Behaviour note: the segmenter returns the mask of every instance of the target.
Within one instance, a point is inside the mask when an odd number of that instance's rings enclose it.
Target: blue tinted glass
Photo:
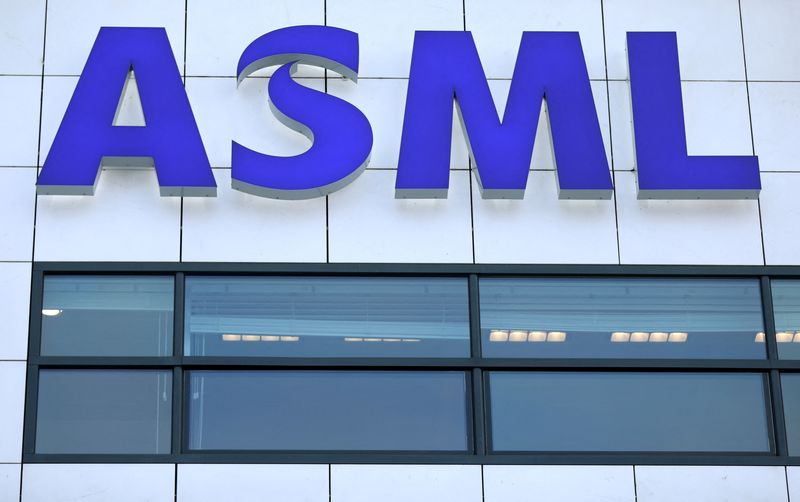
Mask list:
[[[484,357],[629,358],[691,358],[756,359],[765,357],[765,349],[759,280],[735,279],[559,278],[503,279],[480,279],[481,338]]]
[[[770,447],[766,414],[763,376],[759,374],[681,373],[624,373],[494,372],[490,374],[491,442],[494,451],[649,452],[768,452]]]
[[[91,454],[110,453],[143,454],[169,453],[171,449],[171,432],[172,376],[170,371],[140,370],[42,370],[39,374],[39,384],[35,447],[36,453],[58,453]]]
[[[468,357],[470,352],[467,279],[429,278],[290,277],[188,277],[186,281],[186,309],[185,350],[187,355],[244,356],[358,357],[363,356],[411,357]]]
[[[789,455],[794,456],[800,456],[800,374],[794,373],[786,373],[781,375],[781,381],[786,432],[788,445]]]
[[[190,374],[189,433],[190,448],[197,450],[340,450],[464,451],[468,449],[465,374],[456,372],[410,372],[242,371],[195,371]]]
[[[778,351],[779,359],[800,359],[800,281],[794,280],[772,280],[771,285]]]
[[[172,354],[173,311],[174,303],[174,281],[172,277],[128,276],[46,276],[44,282],[42,321],[41,355],[54,356],[166,356]]]

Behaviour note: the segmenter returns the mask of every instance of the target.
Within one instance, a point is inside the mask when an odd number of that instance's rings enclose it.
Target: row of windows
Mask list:
[[[299,357],[471,357],[467,278],[261,277],[199,277],[185,278],[184,356]],[[758,279],[681,279],[481,278],[479,283],[481,352],[483,357],[524,358],[671,358],[766,359],[764,318]],[[169,356],[173,354],[174,277],[76,276],[48,276],[44,284],[41,356]],[[800,281],[772,281],[779,358],[800,359]]]
[[[69,275],[39,274],[33,302],[42,311],[33,324],[25,440],[26,461],[46,461],[54,455],[149,455],[252,452],[413,452],[474,455],[523,453],[666,452],[800,456],[800,373],[794,373],[793,360],[800,359],[800,281],[751,278],[537,277],[280,276],[162,275]]]

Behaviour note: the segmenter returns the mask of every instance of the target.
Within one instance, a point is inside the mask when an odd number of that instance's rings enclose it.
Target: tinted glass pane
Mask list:
[[[467,279],[321,277],[191,277],[186,279],[186,355],[346,357],[371,356],[404,357],[469,357],[469,337]]]
[[[635,279],[567,278],[493,279],[480,280],[481,330],[483,354],[490,357],[636,358],[765,358],[765,351],[759,281],[747,279]]]
[[[341,372],[307,371],[218,372],[198,371],[191,373],[190,428],[190,448],[208,450],[405,450],[463,451],[467,449],[466,388],[464,374],[455,372]]]
[[[776,336],[778,344],[778,356],[782,359],[800,359],[800,281],[786,280],[772,280],[771,284],[776,331]]]
[[[86,356],[165,356],[172,354],[172,332],[173,328],[174,282],[173,277],[93,276],[46,276],[44,283],[41,348],[41,355]]]
[[[150,370],[41,370],[39,377],[38,409],[35,447],[36,453],[117,453],[140,454],[169,453],[171,448],[171,407],[172,395],[171,372]]]
[[[781,382],[784,413],[789,455],[796,456],[800,456],[800,374],[781,374]]]
[[[764,398],[763,377],[759,374],[669,373],[527,373],[493,372],[490,377],[492,447],[496,451],[578,451],[655,452],[671,451],[686,452],[768,452],[769,448]]]

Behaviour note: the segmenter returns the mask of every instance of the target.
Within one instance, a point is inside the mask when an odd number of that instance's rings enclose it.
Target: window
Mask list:
[[[800,352],[793,354],[800,321],[800,275],[771,277],[772,268],[679,267],[673,276],[669,267],[535,267],[479,265],[174,264],[36,264],[34,270],[23,462],[120,462],[433,463],[654,463],[785,464],[800,461]]]

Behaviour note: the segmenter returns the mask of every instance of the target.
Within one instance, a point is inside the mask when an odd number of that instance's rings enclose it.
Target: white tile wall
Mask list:
[[[26,360],[28,351],[28,334],[31,276],[31,263],[0,263],[0,317],[3,321],[0,327],[0,360]]]
[[[3,14],[0,18],[0,44],[3,56],[0,60],[0,74],[41,74],[42,68],[43,41],[46,0],[33,0],[22,2],[18,0],[1,0],[0,5],[0,10]]]
[[[189,0],[187,4],[186,73],[191,76],[236,76],[236,69],[239,58],[246,47],[257,38],[276,29],[298,25],[323,25],[325,15],[324,0],[240,0],[233,4],[211,0]],[[299,76],[314,74],[321,77],[323,72],[319,69],[309,71],[306,67]]]
[[[608,77],[612,79],[624,79],[628,77],[626,31],[677,31],[678,49],[682,78],[688,80],[744,80],[745,74],[738,0],[675,0],[667,2],[656,0],[604,0],[605,35],[608,64]]]
[[[579,31],[590,77],[594,79],[605,79],[605,62],[603,32],[603,17],[600,2],[592,0],[465,0],[466,28],[472,32],[486,73],[489,78],[511,78],[516,60],[522,33],[524,31]]]
[[[20,482],[21,464],[0,464],[0,502],[19,502],[20,498]]]
[[[459,502],[481,502],[481,467],[472,465],[331,465],[331,502]]]
[[[42,107],[40,128],[39,153],[40,164],[44,165],[46,158],[67,108],[78,81],[78,77],[44,77],[41,107]]]
[[[618,264],[615,204],[613,200],[584,201],[580,200],[558,200],[555,171],[530,171],[524,200],[485,200],[480,197],[477,183],[473,183],[473,206],[475,263],[597,263]]]
[[[175,484],[175,464],[26,464],[23,469],[22,480],[22,502],[29,502],[144,502],[174,502]]]
[[[746,84],[742,82],[683,82],[682,87],[684,116],[688,151],[689,155],[753,155],[752,141]],[[614,166],[615,170],[633,170],[635,165],[634,142],[629,82],[613,81],[609,83],[609,92]]]
[[[692,466],[688,467],[678,466],[637,466],[635,470],[638,502],[681,502],[692,501],[715,502],[741,501],[754,502],[788,502],[784,467],[762,466]]]
[[[329,488],[328,465],[262,465],[232,464],[220,465],[186,464],[178,465],[177,482],[177,500],[181,502],[218,502],[225,501],[248,502],[274,501],[287,502],[329,502]]]
[[[94,196],[38,196],[34,259],[39,261],[179,261],[181,204],[180,197],[160,197],[155,171],[151,169],[139,170],[104,169],[100,176]]]
[[[178,67],[182,72],[184,56],[185,0],[116,0],[112,2],[103,0],[47,0],[47,25],[44,72],[49,75],[79,75],[82,71],[99,30],[102,26],[165,27]]]
[[[232,139],[246,147],[266,154],[280,156],[293,156],[305,152],[311,145],[306,137],[279,122],[269,108],[267,94],[268,78],[248,78],[237,88],[235,78],[188,78],[185,86],[212,167],[231,167]],[[320,79],[301,79],[303,84],[320,91],[324,91],[324,81]]]
[[[800,83],[751,83],[749,84],[755,152],[759,157],[760,169],[764,171],[800,171],[800,143],[797,139],[797,131],[800,127]]]
[[[786,469],[788,496],[788,500],[796,500],[800,499],[800,467],[794,466],[787,466]]]
[[[461,0],[386,0],[381,2],[379,8],[372,0],[327,0],[326,5],[327,25],[353,30],[359,34],[360,48],[360,77],[407,77],[409,73],[414,35],[415,30],[463,30],[463,6]]]
[[[229,169],[215,169],[214,173],[218,187],[218,196],[211,198],[185,198],[183,210],[183,220],[182,261],[270,262],[326,262],[327,235],[326,230],[326,198],[295,201],[286,201],[263,198],[232,189]]]
[[[361,110],[370,122],[373,132],[373,146],[368,168],[397,168],[399,156],[408,82],[408,79],[361,79],[357,84],[341,78],[328,78],[328,92],[353,104]],[[450,169],[469,169],[467,146],[458,116],[454,107]]]
[[[329,258],[331,262],[397,262],[420,263],[459,263],[472,262],[472,241],[470,215],[470,184],[468,171],[451,171],[448,199],[428,200],[394,199],[396,170],[367,170],[348,187],[329,195]]]
[[[800,207],[797,202],[800,191],[800,173],[762,173],[761,177],[762,187],[760,201],[765,257],[767,265],[800,265],[800,235],[797,231],[800,218]]]
[[[793,0],[741,0],[741,10],[748,78],[754,80],[800,81],[800,34],[797,29],[797,19],[800,19],[800,3]]]
[[[36,168],[1,168],[0,173],[0,261],[29,261],[32,255],[33,241],[33,230],[35,203]]]
[[[22,361],[0,361],[0,401],[1,405],[0,410],[0,463],[17,463],[21,461],[22,445],[22,436],[24,409],[24,401],[26,370],[26,364]]]
[[[759,214],[757,201],[691,200],[678,201],[658,200],[636,200],[635,172],[616,172],[616,183],[620,260],[622,264],[706,264],[763,265]]]
[[[41,94],[41,77],[25,76],[0,76],[0,166],[37,166],[38,133],[39,123],[39,110]]]
[[[534,500],[566,502],[632,502],[636,500],[635,494],[633,470],[632,466],[550,466],[546,465],[532,466],[514,466],[486,465],[483,474],[485,502],[526,502]]]

